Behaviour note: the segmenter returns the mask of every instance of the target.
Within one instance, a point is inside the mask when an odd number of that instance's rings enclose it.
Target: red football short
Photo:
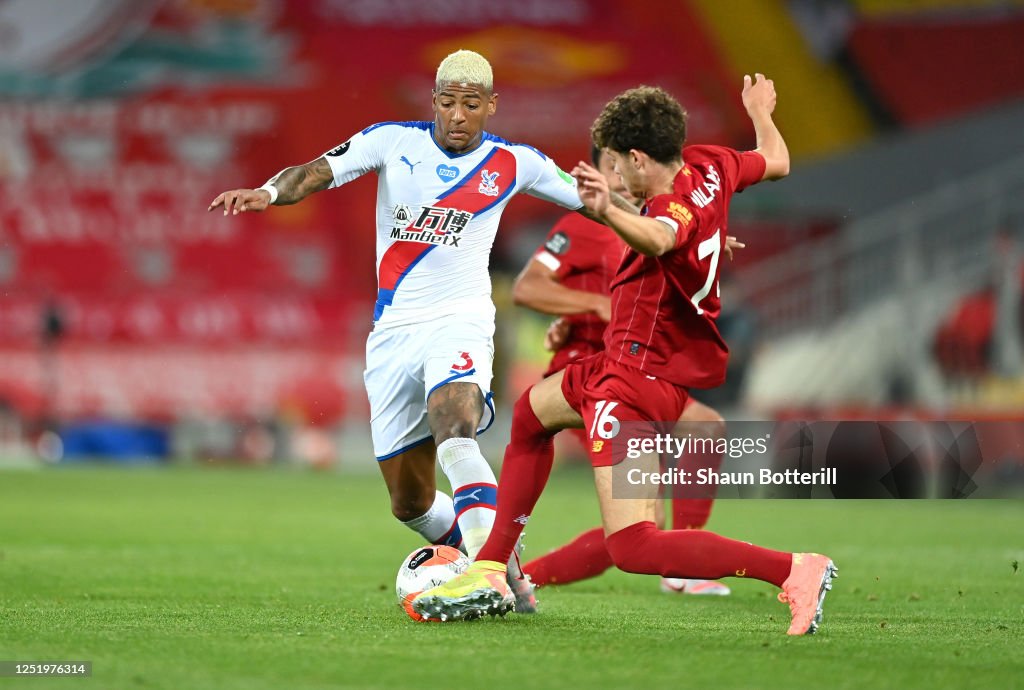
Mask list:
[[[630,439],[647,437],[671,432],[686,406],[689,398],[687,389],[646,374],[632,367],[611,361],[602,352],[570,363],[566,368],[561,386],[564,397],[572,408],[582,415],[587,439],[586,448],[593,467],[616,465],[624,459]]]
[[[542,378],[546,378],[564,369],[570,363],[603,351],[603,344],[582,340],[570,340],[561,348],[555,352]]]

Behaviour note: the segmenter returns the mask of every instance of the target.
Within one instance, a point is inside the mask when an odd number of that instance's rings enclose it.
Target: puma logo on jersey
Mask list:
[[[408,158],[404,155],[400,157],[400,161],[404,163],[409,167],[411,176],[414,172],[414,167],[423,161],[418,161],[415,163],[410,162]]]

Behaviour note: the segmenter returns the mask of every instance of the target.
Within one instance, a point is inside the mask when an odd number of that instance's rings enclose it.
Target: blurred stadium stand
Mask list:
[[[52,447],[53,433],[63,431],[68,454],[117,454],[77,440],[83,429],[165,429],[168,443],[151,442],[143,453],[266,462],[301,456],[318,465],[339,456],[368,463],[361,356],[374,298],[372,178],[271,213],[227,218],[206,212],[206,204],[222,189],[259,184],[282,167],[314,158],[373,121],[429,118],[429,94],[437,61],[456,48],[478,49],[493,61],[501,99],[491,130],[542,149],[566,167],[587,155],[589,123],[609,96],[641,82],[665,86],[689,107],[691,141],[751,146],[752,134],[738,96],[742,74],[760,70],[776,79],[781,97],[777,118],[791,145],[796,167],[789,181],[744,193],[735,201],[733,230],[749,244],[728,272],[738,367],[716,399],[739,415],[750,406],[774,414],[842,406],[944,409],[1021,405],[1019,249],[1024,225],[1024,101],[1024,2],[874,2],[648,0],[639,5],[616,0],[415,2],[402,0],[7,0],[0,13],[0,455]],[[540,372],[542,321],[506,305],[507,274],[517,272],[559,212],[534,199],[511,204],[493,258],[499,317],[499,388],[507,401]],[[500,427],[488,442],[502,447]]]

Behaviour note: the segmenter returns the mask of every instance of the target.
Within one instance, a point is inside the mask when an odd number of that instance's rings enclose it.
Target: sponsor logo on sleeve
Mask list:
[[[693,218],[691,211],[679,203],[674,201],[669,203],[667,211],[674,218],[685,228],[692,222]]]
[[[557,255],[555,256],[561,255],[568,251],[570,247],[570,239],[564,232],[558,232],[553,235],[545,242],[544,247],[552,254]]]
[[[575,187],[576,185],[576,180],[570,175],[561,169],[556,167],[557,173],[562,180],[566,182],[566,183]]]
[[[332,157],[337,157],[342,155],[346,153],[350,146],[351,141],[347,141],[325,154]]]

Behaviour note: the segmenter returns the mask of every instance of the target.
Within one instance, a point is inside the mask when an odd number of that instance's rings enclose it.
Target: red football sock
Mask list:
[[[524,565],[523,569],[535,585],[565,584],[597,576],[613,566],[612,559],[606,548],[603,528],[598,527],[583,533],[567,544]]]
[[[766,549],[746,542],[732,540],[703,530],[658,530],[652,521],[634,524],[611,535],[605,540],[615,566],[626,572],[657,574],[667,577],[703,579],[716,579],[729,576],[747,577],[766,581],[780,587],[789,575],[793,554]]]
[[[695,499],[673,498],[672,503],[672,529],[703,529],[711,514],[713,499]]]
[[[494,525],[487,541],[478,554],[475,560],[492,560],[505,564],[510,557],[517,541],[545,486],[553,464],[553,432],[546,430],[537,418],[529,402],[530,388],[517,401],[513,410],[511,440],[506,448],[498,485],[497,506]]]

